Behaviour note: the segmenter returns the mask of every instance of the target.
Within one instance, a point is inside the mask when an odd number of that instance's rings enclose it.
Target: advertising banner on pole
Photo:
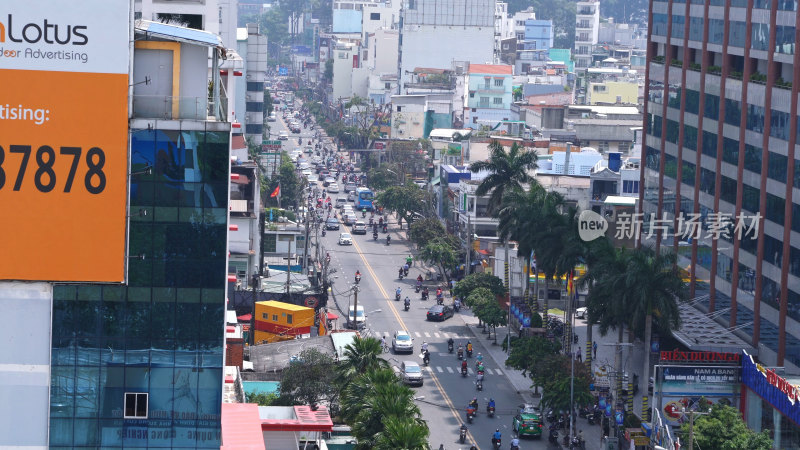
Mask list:
[[[0,215],[0,280],[23,280],[89,282],[124,282],[125,267],[128,152],[128,106],[130,34],[129,0],[85,0],[69,3],[68,8],[61,0],[29,0],[22,2],[6,2],[0,16],[0,69],[3,81],[0,85],[0,204],[4,212]]]

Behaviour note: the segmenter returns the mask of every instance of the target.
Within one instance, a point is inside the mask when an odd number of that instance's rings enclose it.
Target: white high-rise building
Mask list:
[[[493,61],[494,55],[495,13],[495,0],[404,0],[401,11],[403,19],[400,29],[400,70],[399,77],[401,88],[408,83],[415,68],[427,68],[450,69],[453,61],[463,61],[482,64]]]
[[[600,18],[599,5],[600,1],[579,1],[577,4],[576,14],[575,49],[574,56],[576,69],[586,69],[591,65],[593,45],[598,44]]]

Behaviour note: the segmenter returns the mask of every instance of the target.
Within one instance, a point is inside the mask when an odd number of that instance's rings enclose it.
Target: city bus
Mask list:
[[[371,190],[365,187],[360,187],[356,189],[355,204],[357,210],[361,210],[365,209],[370,211],[373,210],[373,206],[374,194]]]

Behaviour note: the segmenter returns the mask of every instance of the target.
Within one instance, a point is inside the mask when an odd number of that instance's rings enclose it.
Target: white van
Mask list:
[[[366,315],[363,306],[358,305],[356,312],[355,319],[354,321],[354,307],[351,305],[349,308],[348,314],[347,327],[351,329],[360,329],[364,327],[366,322]]]

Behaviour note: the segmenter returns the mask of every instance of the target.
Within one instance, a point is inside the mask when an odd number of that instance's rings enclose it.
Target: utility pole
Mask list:
[[[288,242],[287,257],[285,258],[287,261],[287,271],[286,269],[287,276],[286,293],[287,297],[287,301],[289,300],[290,296],[291,270],[291,262],[294,258],[291,255],[291,244],[295,240],[289,240]]]
[[[355,330],[358,330],[359,326],[357,318],[357,314],[358,310],[357,308],[358,304],[358,298],[359,286],[354,284],[353,289],[354,294],[353,313],[353,325]]]
[[[689,450],[693,450],[694,442],[693,426],[694,426],[695,415],[707,415],[711,412],[705,412],[703,413],[691,410],[687,412],[684,407],[683,413],[687,413],[688,412],[690,420],[689,435],[687,449]]]
[[[308,253],[309,245],[309,234],[310,218],[310,214],[309,207],[306,207],[305,220],[305,235],[304,252],[303,256],[304,260],[303,267],[307,276],[309,273],[309,263],[308,265],[309,259]]]
[[[466,257],[465,276],[470,274],[471,270],[471,254],[473,241],[472,237],[471,226],[471,216],[470,211],[467,211],[468,215],[467,234],[467,242]]]

